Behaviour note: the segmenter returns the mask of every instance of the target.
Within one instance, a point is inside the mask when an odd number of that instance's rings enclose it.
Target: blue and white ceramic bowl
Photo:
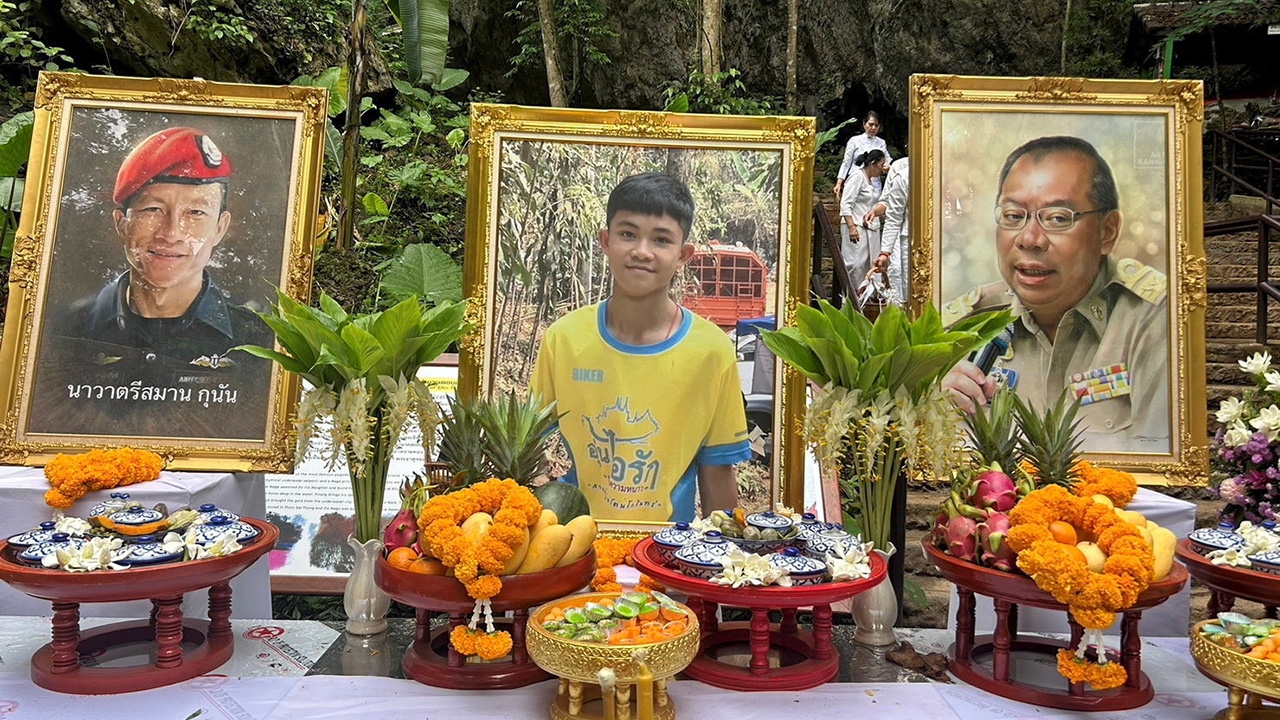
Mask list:
[[[824,561],[827,555],[834,555],[842,558],[854,547],[862,544],[861,538],[850,534],[842,529],[828,529],[820,532],[810,537],[806,544],[805,554],[811,558]]]
[[[720,573],[724,568],[719,559],[730,552],[733,546],[717,531],[708,531],[701,540],[687,544],[675,552],[674,558],[677,569],[689,576],[707,580]]]
[[[745,517],[746,525],[761,530],[775,530],[781,535],[788,533],[795,523],[790,517],[769,511],[750,514]]]
[[[107,500],[99,503],[92,507],[89,512],[89,516],[105,516],[126,509],[129,505],[130,494],[126,492],[112,492]]]
[[[145,535],[132,538],[121,548],[122,556],[116,560],[117,564],[131,566],[137,566],[157,564],[179,560],[183,557],[186,548],[180,547],[173,551],[167,551],[153,535]]]
[[[800,534],[799,539],[807,543],[810,537],[814,536],[826,530],[843,530],[842,525],[835,523],[830,523],[817,520],[816,515],[812,513],[803,513],[800,525]]]
[[[653,536],[655,548],[659,556],[666,565],[673,565],[676,551],[685,546],[700,539],[702,534],[695,530],[687,523],[678,522],[673,525],[657,532]]]
[[[798,548],[790,547],[769,556],[769,562],[774,567],[787,570],[789,574],[793,585],[799,586],[814,585],[822,583],[826,575],[827,567],[825,562],[806,556]]]
[[[257,536],[260,532],[252,526],[245,522],[232,520],[224,516],[214,516],[209,522],[194,526],[196,544],[205,545],[212,544],[228,532],[233,533],[237,542],[242,543]]]
[[[134,506],[112,513],[108,516],[111,521],[117,524],[132,525],[141,525],[162,520],[165,516],[157,510]]]
[[[79,538],[72,537],[65,533],[53,533],[50,539],[28,547],[18,553],[19,560],[32,564],[39,565],[44,557],[59,550],[78,550],[85,542]]]
[[[54,529],[56,525],[53,521],[47,521],[40,523],[39,528],[31,530],[11,536],[8,540],[9,544],[15,547],[20,547],[24,548],[50,540],[55,531]]]
[[[1223,527],[1203,528],[1194,530],[1189,536],[1194,549],[1201,554],[1205,554],[1218,550],[1239,549],[1245,544],[1244,538],[1233,530]]]
[[[201,523],[207,523],[215,517],[222,516],[234,521],[241,520],[240,516],[230,511],[222,509],[212,503],[206,503],[200,505],[197,510]]]

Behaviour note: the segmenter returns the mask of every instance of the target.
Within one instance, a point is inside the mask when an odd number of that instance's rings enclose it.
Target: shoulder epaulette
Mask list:
[[[1146,302],[1153,304],[1160,302],[1164,299],[1167,293],[1168,285],[1167,276],[1163,273],[1132,258],[1127,258],[1117,261],[1117,279],[1123,286]]]

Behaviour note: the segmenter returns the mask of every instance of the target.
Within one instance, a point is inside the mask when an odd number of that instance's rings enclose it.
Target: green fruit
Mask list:
[[[576,517],[590,514],[590,509],[586,499],[582,492],[576,487],[563,482],[553,481],[545,484],[534,490],[534,494],[544,509],[549,509],[555,512],[560,524],[567,524]]]

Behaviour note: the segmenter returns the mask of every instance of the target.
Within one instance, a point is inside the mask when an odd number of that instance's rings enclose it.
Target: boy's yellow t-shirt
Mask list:
[[[556,401],[560,430],[571,452],[573,467],[563,480],[580,487],[595,515],[639,521],[692,521],[694,517],[698,464],[727,465],[750,459],[743,399],[733,346],[726,334],[710,322],[681,307],[683,318],[673,336],[658,344],[639,346],[622,343],[608,332],[605,320],[606,302],[578,309],[553,323],[543,339],[532,378],[532,390],[546,401]]]

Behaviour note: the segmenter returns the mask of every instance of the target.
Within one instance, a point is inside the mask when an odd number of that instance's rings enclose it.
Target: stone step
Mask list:
[[[1280,358],[1280,332],[1269,347],[1265,347],[1254,342],[1251,336],[1243,339],[1208,336],[1205,343],[1206,359],[1208,363],[1234,363],[1262,350],[1267,350],[1275,357]]]
[[[1249,297],[1248,302],[1232,304],[1210,302],[1209,306],[1206,310],[1206,320],[1218,322],[1247,323],[1254,323],[1256,319],[1256,301]],[[1280,302],[1268,301],[1267,315],[1270,325],[1280,325]],[[1214,296],[1214,300],[1228,296]]]
[[[1205,337],[1220,338],[1238,338],[1244,340],[1254,338],[1256,331],[1255,322],[1230,322],[1206,321],[1205,326]],[[1269,334],[1269,339],[1273,340],[1280,339],[1280,333],[1273,328]]]

